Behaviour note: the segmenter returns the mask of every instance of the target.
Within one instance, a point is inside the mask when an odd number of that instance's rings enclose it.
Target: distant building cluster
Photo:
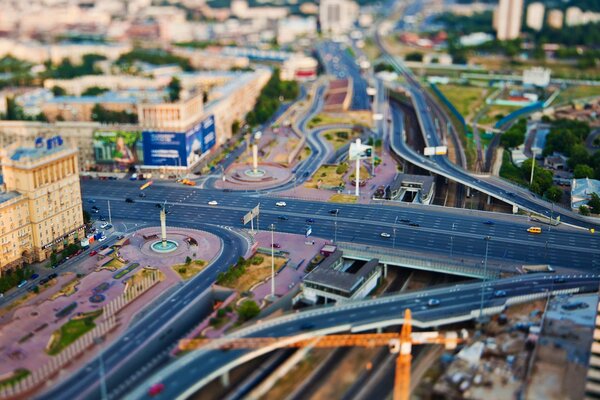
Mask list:
[[[600,21],[600,13],[589,11],[583,11],[579,8],[574,6],[568,7],[564,13],[558,9],[551,9],[547,10],[545,4],[541,2],[533,2],[527,6],[525,18],[525,24],[528,28],[539,31],[544,27],[544,23],[551,28],[556,29],[560,29],[564,26],[575,26],[598,22]],[[493,25],[496,30],[498,40],[510,40],[518,38],[521,30],[521,23],[524,5],[523,0],[500,0],[497,7],[494,11]]]
[[[46,141],[37,138],[35,147],[16,145],[5,147],[0,154],[3,182],[0,186],[0,277],[9,269],[14,269],[26,262],[42,261],[47,259],[53,251],[58,251],[84,237],[84,227],[79,180],[77,150],[63,146],[61,137],[53,137]]]

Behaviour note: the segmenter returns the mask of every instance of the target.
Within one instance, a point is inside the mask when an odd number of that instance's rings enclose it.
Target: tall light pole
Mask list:
[[[339,211],[339,209],[336,209],[335,215],[334,226],[334,243],[337,244],[337,223]]]
[[[271,300],[274,301],[276,297],[275,296],[275,281],[274,260],[274,234],[275,224],[271,224],[270,226],[271,232],[271,253],[272,269],[271,290]]]
[[[452,225],[451,242],[451,257],[453,257],[453,234],[455,227],[457,224],[458,223],[453,223]]]
[[[395,249],[396,233],[396,226],[398,218],[398,216],[397,215],[394,222],[393,231],[393,249]]]
[[[108,215],[109,219],[109,223],[112,224],[111,213],[110,204],[110,200],[107,200]]]
[[[488,255],[489,243],[492,238],[491,236],[485,236],[484,238],[486,245],[484,261],[484,273],[483,282],[481,288],[481,292],[480,309],[479,316],[478,318],[480,322],[483,320],[483,308],[485,289],[485,284],[487,280],[487,261]]]

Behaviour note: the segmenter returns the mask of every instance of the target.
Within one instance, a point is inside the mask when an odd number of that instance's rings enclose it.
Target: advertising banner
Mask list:
[[[93,145],[96,164],[111,165],[118,169],[125,170],[134,165],[144,163],[144,157],[142,137],[142,132],[138,131],[104,130],[100,130],[93,133]]]
[[[216,137],[215,122],[214,115],[211,115],[202,121],[202,151],[203,153],[208,151],[215,145],[216,141]]]
[[[207,152],[215,145],[216,141],[214,115],[211,115],[196,125],[186,133],[186,152],[187,166],[193,166],[201,157],[201,155]]]
[[[187,166],[186,141],[186,133],[166,132],[144,131],[143,134],[144,164],[154,166]]]

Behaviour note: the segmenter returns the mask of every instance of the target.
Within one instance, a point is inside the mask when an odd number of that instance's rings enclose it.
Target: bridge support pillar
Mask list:
[[[229,371],[228,371],[221,375],[220,380],[221,378],[221,383],[223,386],[224,387],[229,387],[230,383],[230,380]]]
[[[491,205],[492,199],[492,197],[488,195],[487,198],[487,204],[490,205]]]
[[[387,278],[388,268],[387,264],[385,262],[383,265],[383,277],[386,278]]]
[[[377,333],[379,334],[383,333],[383,328],[379,327],[377,329]]]

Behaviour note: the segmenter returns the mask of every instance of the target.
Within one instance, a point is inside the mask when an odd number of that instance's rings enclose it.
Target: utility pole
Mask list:
[[[398,218],[398,216],[397,215],[394,222],[393,231],[393,249],[395,249],[396,233],[396,226]]]
[[[271,290],[271,300],[274,301],[276,297],[275,296],[275,281],[274,260],[274,234],[275,224],[271,224],[270,226],[271,232],[271,253],[272,269]]]
[[[337,218],[338,220],[339,209],[336,209],[334,224],[334,243],[337,244]]]
[[[484,273],[483,282],[481,288],[481,293],[480,310],[478,319],[480,323],[483,319],[483,308],[485,289],[485,284],[487,280],[487,261],[488,255],[489,243],[492,238],[491,236],[485,236],[484,238],[486,245],[484,263]]]
[[[107,200],[108,215],[109,219],[109,223],[112,224],[111,213],[110,204],[110,200]]]
[[[532,185],[534,174],[534,169],[536,161],[535,153],[536,152],[532,150],[532,163],[530,179],[530,186]]]

